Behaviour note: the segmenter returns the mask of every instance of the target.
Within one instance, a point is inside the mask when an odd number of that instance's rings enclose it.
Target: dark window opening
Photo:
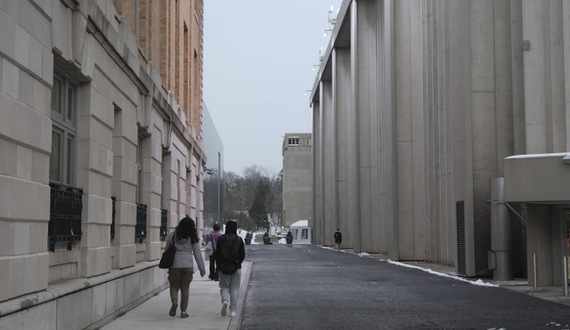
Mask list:
[[[71,250],[72,246],[75,241],[80,241],[82,236],[81,220],[82,206],[82,189],[54,182],[50,182],[51,193],[50,198],[50,220],[48,226],[48,237],[49,251],[55,252],[56,243],[67,243],[67,250]]]
[[[136,241],[137,239],[139,243],[143,243],[146,237],[147,229],[147,205],[137,203],[137,213],[135,231],[135,235]]]
[[[161,209],[161,217],[160,236],[162,240],[164,240],[168,234],[168,222],[167,224],[168,216],[168,211],[165,209]]]
[[[116,199],[115,197],[111,197],[112,201],[112,220],[110,230],[110,234],[111,240],[114,240],[115,236],[115,232],[116,216]]]

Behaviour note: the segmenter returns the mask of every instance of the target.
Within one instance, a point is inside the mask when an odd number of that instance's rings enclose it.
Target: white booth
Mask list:
[[[308,224],[308,220],[299,220],[291,225],[289,228],[293,236],[293,244],[311,244],[312,228]]]

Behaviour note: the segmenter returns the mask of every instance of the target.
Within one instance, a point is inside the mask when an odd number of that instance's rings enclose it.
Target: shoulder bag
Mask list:
[[[175,251],[174,241],[175,237],[173,236],[169,246],[167,247],[163,253],[159,263],[159,268],[163,269],[167,269],[169,268],[173,265],[176,249]]]
[[[212,256],[213,252],[213,245],[211,239],[206,245],[204,249],[204,250],[206,254],[206,255],[211,256]]]

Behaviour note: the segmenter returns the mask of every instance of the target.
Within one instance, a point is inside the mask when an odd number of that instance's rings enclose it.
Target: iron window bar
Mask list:
[[[166,237],[168,233],[168,213],[167,209],[161,209],[161,219],[160,234],[161,240],[165,240]]]
[[[115,236],[116,216],[116,197],[111,197],[112,201],[112,218],[110,230],[110,236],[111,240],[114,240]]]
[[[67,243],[67,250],[71,250],[74,242],[81,240],[82,234],[81,222],[82,204],[82,197],[83,193],[81,188],[74,187],[56,182],[50,181],[50,218],[48,226],[48,237],[49,251],[54,252],[56,243],[61,242]]]
[[[147,206],[148,205],[144,204],[137,203],[137,213],[135,231],[135,235],[136,241],[137,239],[139,243],[143,243],[146,237],[147,233]]]

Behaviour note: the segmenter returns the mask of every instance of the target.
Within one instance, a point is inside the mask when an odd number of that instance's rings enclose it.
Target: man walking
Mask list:
[[[216,261],[219,272],[219,284],[222,303],[221,315],[225,316],[227,313],[228,302],[230,305],[230,317],[236,316],[237,304],[239,296],[241,277],[241,265],[245,257],[245,250],[244,243],[241,237],[237,235],[237,223],[231,220],[226,223],[225,235],[220,236],[215,254]]]
[[[341,230],[337,228],[336,232],[334,234],[334,238],[335,246],[338,252],[339,250],[340,252],[340,248],[342,241],[342,235],[340,231]]]

